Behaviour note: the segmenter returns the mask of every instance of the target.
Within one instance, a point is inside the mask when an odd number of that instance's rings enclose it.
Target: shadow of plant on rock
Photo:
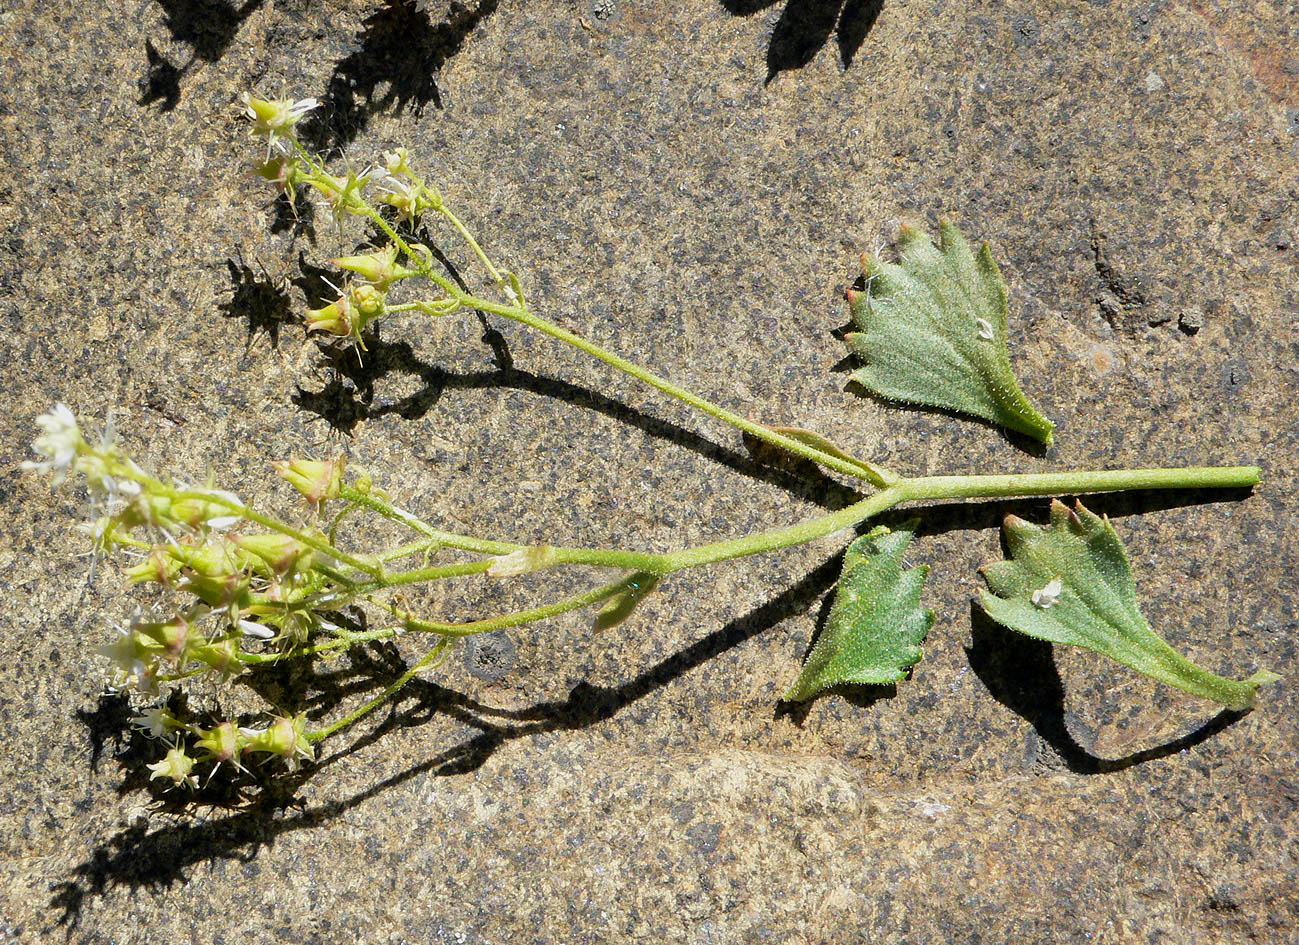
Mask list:
[[[180,81],[189,70],[199,63],[212,63],[218,61],[229,47],[243,22],[263,5],[263,0],[248,0],[241,4],[223,0],[155,0],[163,9],[163,24],[175,42],[190,46],[191,52],[189,60],[180,66],[174,64],[163,55],[152,41],[146,39],[147,73],[140,81],[141,97],[138,104],[145,106],[158,102],[162,111],[171,111],[178,104],[181,96]]]
[[[764,84],[770,84],[779,73],[801,68],[809,63],[832,36],[836,37],[841,62],[846,69],[852,62],[882,11],[884,0],[786,0],[785,6],[770,35],[767,52],[767,75]],[[779,0],[722,0],[723,6],[735,16],[749,16],[775,5]]]
[[[1079,742],[1092,740],[1076,733],[1079,728],[1065,708],[1065,687],[1055,663],[1052,645],[1008,630],[989,618],[976,603],[971,603],[972,645],[966,650],[970,665],[995,698],[1031,724],[1039,738],[1048,745],[1069,770],[1081,774],[1097,774],[1117,771],[1176,754],[1203,742],[1245,716],[1249,712],[1223,709],[1188,733],[1165,743],[1149,747],[1119,758],[1104,758],[1092,753],[1091,746]]]
[[[431,12],[418,12],[413,4],[395,1],[368,16],[357,40],[358,50],[337,63],[323,96],[319,133],[309,145],[319,151],[345,146],[365,130],[372,113],[398,114],[407,111],[418,118],[427,104],[443,107],[436,77],[446,61],[459,52],[472,32],[497,9],[499,0],[479,0],[468,4],[453,0],[443,18],[435,21]]]
[[[143,818],[99,842],[66,881],[55,886],[50,905],[67,929],[79,927],[86,901],[118,888],[156,890],[186,882],[188,870],[201,863],[224,861],[251,862],[278,837],[291,831],[321,827],[382,793],[427,773],[444,777],[478,770],[498,748],[518,739],[586,728],[605,721],[712,660],[806,609],[834,583],[840,563],[832,558],[765,603],[617,685],[576,684],[565,699],[544,701],[519,709],[499,709],[434,682],[415,679],[391,700],[386,718],[348,744],[293,773],[282,769],[257,779],[255,792],[235,810],[216,789],[195,802],[218,810],[215,815],[185,820],[162,818],[160,827]],[[460,723],[466,739],[351,796],[306,807],[297,797],[299,790],[314,773],[407,728],[426,723],[438,715]],[[117,747],[113,757],[130,766],[118,794],[153,788],[153,801],[160,811],[182,812],[196,800],[179,791],[158,791],[140,772],[141,751],[158,747],[128,728],[130,710],[123,696],[104,696],[97,711],[80,713],[98,761],[110,741]],[[405,670],[405,664],[390,646],[349,655],[350,662],[333,677],[320,676],[304,681],[324,687],[335,681],[342,694],[356,696],[365,677],[388,679]],[[320,702],[309,712],[328,712],[337,706]]]

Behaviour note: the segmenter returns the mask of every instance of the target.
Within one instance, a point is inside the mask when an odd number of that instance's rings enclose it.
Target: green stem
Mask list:
[[[504,282],[504,278],[484,252],[476,240],[458,218],[443,202],[438,207],[438,211],[450,221],[486,268],[494,281],[499,285]]]
[[[884,469],[858,460],[854,461],[831,455],[800,441],[784,435],[711,402],[564,328],[521,308],[493,303],[482,305],[474,301],[471,306],[518,321],[575,347],[651,386],[719,420],[755,437],[853,478],[865,480],[879,487],[898,481],[898,477]]]
[[[388,627],[377,630],[341,634],[325,642],[308,647],[297,648],[262,654],[250,653],[240,651],[237,655],[238,661],[251,665],[264,664],[327,652],[344,647],[349,648],[355,644],[393,638],[400,633],[396,628]]]
[[[444,639],[378,695],[353,712],[323,728],[306,733],[307,740],[314,743],[354,723],[390,698],[416,676],[420,671],[433,664],[444,655],[449,641]]]
[[[633,575],[615,582],[541,606],[493,618],[461,623],[446,623],[417,618],[391,605],[386,605],[391,613],[403,622],[408,629],[434,633],[449,637],[459,637],[495,631],[534,622],[588,606],[614,596],[630,587]]]
[[[903,502],[968,498],[995,498],[1093,493],[1151,489],[1249,488],[1259,482],[1261,472],[1257,466],[1168,468],[997,475],[942,476],[901,479],[862,500],[837,511],[798,524],[664,554],[626,550],[552,546],[548,563],[589,565],[665,574],[686,568],[802,544],[858,524]],[[408,513],[374,496],[344,485],[340,494],[447,546],[490,555],[505,555],[525,547],[516,543],[482,540],[437,530]],[[390,575],[382,579],[384,586],[396,579],[404,583],[485,571],[491,562],[479,561]]]
[[[392,605],[385,605],[408,629],[439,634],[442,638],[432,650],[381,693],[353,712],[326,727],[306,734],[311,742],[319,741],[356,722],[390,698],[418,673],[441,657],[454,638],[522,625],[588,606],[613,596],[627,589],[636,576],[632,576],[547,605],[494,618],[457,624],[435,622],[416,618]],[[383,634],[392,634],[390,630],[350,635],[345,639],[330,642],[298,653],[316,652],[369,639],[377,639]],[[256,662],[271,661],[265,658]]]
[[[884,469],[862,461],[851,461],[832,455],[752,421],[692,393],[618,355],[534,314],[524,306],[504,304],[480,298],[462,290],[450,280],[433,271],[376,209],[367,206],[360,211],[385,233],[412,262],[419,271],[465,307],[499,315],[520,322],[576,347],[614,367],[744,432],[855,479],[863,479],[879,487],[895,481],[898,477]],[[504,280],[473,237],[450,211],[443,209],[442,213],[451,220],[499,284]]]
[[[1197,467],[1065,472],[1030,474],[921,477],[904,480],[899,484],[908,493],[907,500],[1061,495],[1155,489],[1197,489],[1248,488],[1258,484],[1262,473],[1258,466],[1232,466],[1228,467]]]
[[[443,546],[482,554],[503,555],[518,550],[524,546],[513,543],[479,539],[434,528],[410,513],[394,506],[371,493],[358,490],[353,486],[345,484],[340,489],[339,496],[345,500],[367,508],[383,517],[401,524]]]
[[[1257,466],[1232,467],[1194,467],[1179,469],[1149,469],[1008,475],[921,477],[901,480],[859,502],[832,513],[799,524],[664,554],[559,547],[552,549],[555,563],[585,564],[642,570],[665,574],[686,568],[765,552],[804,543],[856,525],[902,502],[964,498],[996,498],[1109,492],[1148,489],[1248,488],[1259,483],[1261,471]]]

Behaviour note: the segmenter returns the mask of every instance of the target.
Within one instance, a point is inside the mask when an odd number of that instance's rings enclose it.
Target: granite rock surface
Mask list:
[[[126,5],[17,0],[0,9],[0,319],[10,339],[0,350],[0,729],[7,758],[0,781],[0,942],[388,943],[1292,942],[1299,938],[1297,467],[1299,443],[1299,12],[1286,0],[951,2],[824,0],[432,2],[426,14],[376,0],[154,0]],[[116,564],[86,556],[84,496],[21,473],[36,415],[61,400],[97,424],[109,412],[140,462],[267,499],[270,459],[335,451],[368,468],[398,503],[466,530],[523,540],[670,550],[807,518],[852,500],[848,483],[753,460],[735,435],[551,339],[499,320],[393,318],[363,366],[331,358],[295,324],[303,280],[356,242],[323,211],[287,218],[246,170],[261,148],[233,118],[244,89],[323,100],[317,143],[359,166],[402,142],[549,317],[749,417],[815,429],[906,474],[1257,462],[1265,482],[1251,493],[1097,496],[1126,542],[1152,624],[1181,650],[1218,673],[1280,672],[1249,715],[1230,715],[1090,655],[1015,639],[972,608],[977,566],[999,554],[997,526],[1007,512],[1043,521],[1045,501],[956,504],[928,510],[910,560],[933,567],[924,600],[939,616],[913,677],[893,688],[836,691],[796,710],[778,703],[824,618],[846,537],[672,577],[624,626],[595,637],[584,613],[480,643],[407,691],[393,713],[341,739],[276,801],[228,809],[180,805],[142,777],[121,700],[103,694],[104,666],[92,651],[133,608]],[[1055,447],[1040,453],[981,424],[879,403],[848,386],[839,330],[861,251],[885,246],[899,220],[934,228],[943,217],[991,243],[1010,284],[1012,358],[1026,393],[1058,424]],[[462,617],[511,604],[510,589],[452,590],[441,603]],[[351,667],[380,681],[417,651],[397,648]],[[483,278],[461,254],[451,260],[476,289]]]

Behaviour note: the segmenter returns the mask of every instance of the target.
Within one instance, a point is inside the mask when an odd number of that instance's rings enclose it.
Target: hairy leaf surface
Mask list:
[[[1019,387],[1011,368],[1007,345],[1007,288],[986,244],[975,254],[955,226],[942,222],[938,247],[922,231],[904,226],[898,240],[900,264],[886,264],[871,256],[862,256],[866,291],[849,293],[852,318],[858,330],[845,336],[851,351],[864,363],[851,377],[871,391],[888,398],[956,411],[988,420],[1050,444],[1055,426],[1033,407]]]
[[[1242,681],[1220,677],[1190,662],[1153,632],[1138,608],[1132,571],[1120,539],[1106,518],[1098,516],[1077,503],[1073,511],[1057,500],[1052,501],[1049,526],[1039,527],[1012,515],[1006,518],[1002,530],[1010,558],[981,568],[990,590],[980,590],[981,604],[990,617],[1013,630],[1049,642],[1088,648],[1163,682],[1239,710],[1252,705],[1257,687],[1280,678],[1265,669]]]
[[[846,551],[839,586],[825,628],[808,657],[802,673],[786,695],[785,701],[804,701],[830,687],[842,683],[883,684],[899,680],[924,655],[920,645],[935,622],[934,612],[919,608],[921,588],[929,569],[924,566],[902,571],[903,556],[914,535],[916,521],[894,532],[881,525],[853,542]]]

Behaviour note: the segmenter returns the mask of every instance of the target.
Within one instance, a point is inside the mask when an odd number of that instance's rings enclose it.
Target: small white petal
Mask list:
[[[978,334],[981,339],[986,340],[993,340],[994,336],[994,330],[992,324],[987,320],[981,317],[976,317],[976,321],[979,329]]]
[[[1060,577],[1055,577],[1043,587],[1032,592],[1031,601],[1034,606],[1040,609],[1047,609],[1057,603],[1062,592],[1063,586]]]
[[[238,625],[242,632],[247,636],[265,640],[273,639],[277,634],[265,625],[258,622],[246,619],[238,619]]]

